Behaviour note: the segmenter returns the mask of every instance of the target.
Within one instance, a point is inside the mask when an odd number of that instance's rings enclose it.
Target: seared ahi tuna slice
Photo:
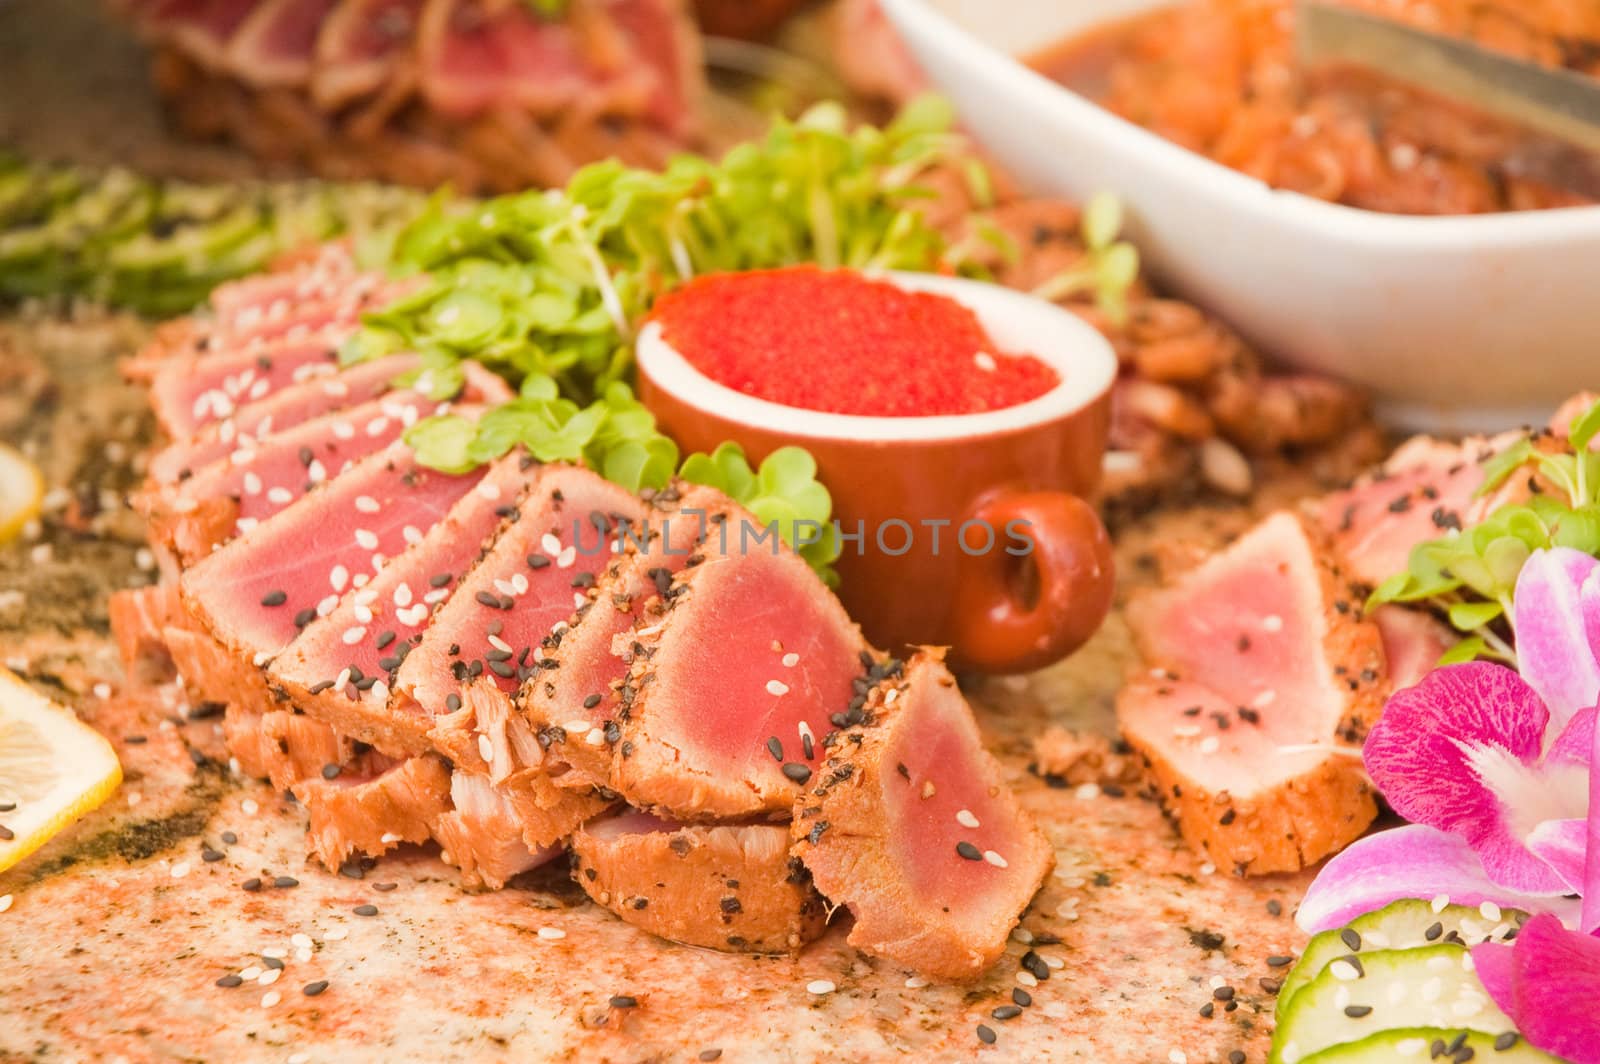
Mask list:
[[[538,472],[522,454],[512,454],[494,464],[475,488],[465,493],[443,518],[359,590],[342,600],[331,613],[312,622],[270,669],[271,680],[288,692],[292,703],[352,736],[395,756],[425,753],[430,747],[426,734],[432,721],[404,699],[392,707],[388,695],[401,664],[420,641],[435,608],[449,597]],[[345,632],[361,630],[356,642],[346,642]]]
[[[307,341],[284,341],[253,348],[227,348],[224,353],[199,358],[170,360],[157,371],[150,388],[150,400],[160,425],[172,439],[190,438],[203,425],[233,416],[240,406],[264,399],[278,391],[313,378],[337,373],[336,344],[326,339]]]
[[[413,391],[400,391],[346,411],[336,411],[251,444],[241,445],[179,484],[141,496],[139,504],[150,520],[152,539],[170,546],[188,564],[297,502],[321,484],[340,475],[356,461],[391,444],[414,422],[438,411],[440,405]]]
[[[461,497],[482,479],[483,470],[456,477],[420,467],[403,442],[368,457],[316,492],[194,565],[182,578],[183,599],[194,617],[242,668],[261,666],[282,650],[318,613],[331,613],[346,592],[364,586],[389,560],[423,537],[423,530],[438,522]],[[337,637],[352,647],[367,636],[359,622]]]
[[[514,876],[548,862],[560,853],[558,849],[531,850],[523,840],[519,818],[511,802],[495,790],[486,778],[458,771],[451,775],[449,791],[453,809],[439,815],[431,829],[440,843],[444,860],[459,869],[465,886],[499,889]]]
[[[976,979],[1001,955],[1009,935],[1055,861],[1048,842],[1004,782],[998,762],[983,748],[975,719],[937,650],[920,652],[901,668],[896,662],[878,666],[870,675],[881,678],[867,694],[864,724],[830,737],[825,764],[796,800],[792,852],[813,875],[818,890],[833,902],[847,906],[856,918],[848,941],[861,950],[899,962],[930,978],[960,981]]]
[[[238,761],[240,772],[250,776],[267,778],[277,790],[293,792],[305,780],[339,775],[357,755],[355,745],[324,723],[287,710],[273,710],[258,714],[231,704],[224,713],[223,734],[230,753]]]
[[[433,718],[455,712],[467,682],[480,678],[500,695],[508,716],[513,691],[537,669],[542,649],[557,625],[564,625],[599,569],[610,559],[623,522],[639,527],[647,511],[643,501],[580,466],[545,466],[512,520],[438,613],[420,645],[402,664],[395,690]],[[512,767],[509,759],[495,768],[497,778]]]
[[[309,79],[313,63],[313,51],[323,19],[341,0],[262,0],[229,41],[226,53],[227,66],[248,82],[259,87],[291,87],[305,84]]]
[[[240,315],[264,315],[267,309],[278,301],[298,302],[303,300],[331,298],[357,274],[350,245],[343,241],[332,241],[319,246],[311,257],[287,267],[224,283],[211,291],[210,304],[215,322],[226,329],[238,328]]]
[[[632,632],[632,663],[620,691],[612,786],[633,804],[687,820],[786,815],[796,795],[824,759],[822,737],[846,720],[868,647],[840,604],[805,561],[786,547],[774,551],[775,537],[755,546],[745,534],[755,519],[734,515],[707,538],[704,560],[680,570],[667,593],[668,608]]]
[[[1379,471],[1363,478],[1350,488],[1328,495],[1318,505],[1318,520],[1331,535],[1343,567],[1350,577],[1373,587],[1406,569],[1412,547],[1478,522],[1501,505],[1527,495],[1526,478],[1513,478],[1489,497],[1475,497],[1484,480],[1483,464],[1516,438],[1514,434],[1491,439],[1472,438],[1458,444],[1417,436],[1396,450]]]
[[[546,651],[547,667],[529,679],[519,696],[520,715],[538,732],[557,784],[578,788],[610,785],[612,745],[604,740],[606,731],[618,717],[621,706],[618,694],[627,673],[634,627],[650,627],[665,609],[663,595],[670,590],[672,578],[698,550],[710,527],[727,521],[732,503],[713,489],[692,486],[657,496],[647,544],[630,543],[622,554],[610,559],[557,645]]]
[[[541,743],[531,727],[513,712],[508,698],[487,676],[467,681],[460,689],[461,708],[436,719],[428,736],[458,770],[485,777],[514,810],[525,844],[535,851],[552,846],[614,801],[597,790],[577,790],[555,785],[543,756]]]
[[[719,825],[681,825],[631,810],[618,816],[598,819],[574,834],[570,844],[576,858],[576,880],[592,899],[635,926],[669,940],[718,950],[772,953],[792,951],[820,936],[826,925],[826,910],[803,868],[790,860],[788,826],[767,824]]]
[[[1440,659],[1458,640],[1458,635],[1425,611],[1387,605],[1374,610],[1372,618],[1379,628],[1386,664],[1386,673],[1391,692],[1413,686],[1437,666]]]
[[[1172,584],[1133,602],[1128,613],[1135,639],[1151,671],[1126,686],[1119,696],[1118,713],[1124,736],[1149,765],[1158,791],[1193,845],[1203,847],[1217,864],[1254,874],[1298,869],[1353,841],[1370,822],[1376,810],[1358,758],[1350,755],[1375,719],[1389,690],[1379,629],[1362,615],[1361,599],[1327,558],[1321,535],[1299,516],[1279,511]]]
[[[423,756],[388,764],[378,755],[368,755],[330,780],[318,775],[301,781],[294,793],[309,814],[308,848],[329,870],[337,870],[355,855],[378,856],[403,843],[426,843],[440,820],[449,815],[451,804],[450,770],[437,757]]]
[[[165,582],[142,588],[120,590],[111,595],[108,602],[109,621],[125,673],[131,678],[143,675],[162,675],[172,665],[163,630],[182,622],[182,604],[176,583]]]
[[[319,106],[331,111],[382,89],[406,57],[423,0],[343,0],[324,22],[315,47],[315,63],[311,83],[311,94]]]
[[[241,447],[253,446],[271,436],[329,412],[358,405],[390,391],[395,378],[418,367],[418,355],[397,354],[355,366],[334,376],[322,377],[286,388],[266,398],[240,407],[234,415],[202,427],[193,437],[171,443],[153,456],[148,469],[150,478],[158,484],[174,484]]]

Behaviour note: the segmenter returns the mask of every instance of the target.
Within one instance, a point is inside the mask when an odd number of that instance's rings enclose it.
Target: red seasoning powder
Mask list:
[[[981,413],[1021,404],[1054,389],[1060,378],[1052,368],[1031,355],[1001,352],[970,309],[943,295],[910,292],[849,270],[794,268],[707,276],[695,280],[658,300],[653,317],[661,324],[665,341],[708,377],[740,392],[783,405],[830,413],[901,417]]]

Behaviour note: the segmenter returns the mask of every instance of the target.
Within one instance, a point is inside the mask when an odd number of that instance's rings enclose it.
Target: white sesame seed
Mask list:
[[[553,927],[542,927],[537,930],[538,937],[548,940],[558,940],[563,939],[567,936],[565,930]]]
[[[1478,911],[1483,918],[1492,922],[1498,922],[1501,918],[1501,911],[1498,905],[1492,901],[1486,900],[1480,904]]]
[[[258,978],[259,985],[264,986],[269,986],[276,982],[280,976],[282,969],[274,968],[267,968]]]
[[[268,947],[261,950],[261,955],[266,958],[283,959],[288,956],[288,949],[281,947]]]
[[[791,652],[784,655],[781,660],[782,665],[786,667],[793,667],[799,663],[799,654]]]
[[[437,588],[429,591],[423,598],[423,602],[429,604],[436,604],[443,601],[450,596],[450,592],[448,588]]]
[[[1092,782],[1088,782],[1078,786],[1074,792],[1076,798],[1083,801],[1090,801],[1099,797],[1101,793],[1101,789],[1097,783]]]
[[[399,834],[389,832],[385,832],[380,837],[380,843],[384,845],[391,845],[403,841]]]
[[[103,700],[109,698],[113,692],[110,684],[102,681],[94,684],[92,688],[92,692],[96,698]]]
[[[598,747],[604,744],[605,740],[603,731],[599,728],[591,728],[585,736],[585,741],[587,745]]]
[[[323,935],[324,941],[342,941],[348,937],[349,931],[347,927],[339,926],[327,930]]]
[[[410,607],[396,610],[396,618],[408,626],[416,627],[422,624],[426,619],[429,611],[426,602],[416,604]]]
[[[1336,980],[1345,981],[1351,981],[1359,978],[1360,974],[1356,968],[1348,962],[1343,960],[1335,960],[1328,965],[1327,970]]]
[[[581,609],[588,601],[586,596],[582,591],[573,593],[574,608]]]
[[[388,698],[389,689],[386,683],[381,680],[376,680],[368,691],[368,696],[371,701],[378,703],[386,703]]]
[[[929,981],[923,977],[914,975],[909,977],[905,980],[904,985],[907,989],[920,989],[929,985]]]
[[[251,517],[240,517],[236,523],[236,528],[241,535],[251,531],[259,524],[258,519]]]
[[[170,872],[171,877],[175,879],[180,879],[184,878],[189,874],[191,867],[187,861],[181,861],[172,865]]]
[[[510,580],[502,578],[496,578],[493,582],[493,586],[498,593],[503,596],[512,597],[516,595],[515,585]]]
[[[1430,903],[1433,914],[1440,914],[1449,904],[1449,900],[1448,895],[1440,894],[1434,897]]]
[[[480,757],[486,762],[492,763],[494,759],[494,748],[491,739],[486,735],[479,735],[477,742],[477,747]]]
[[[291,944],[300,948],[308,948],[313,945],[313,941],[310,936],[302,932],[297,932],[291,936]]]
[[[1026,945],[1031,945],[1034,941],[1034,936],[1032,932],[1024,927],[1018,926],[1012,930],[1010,937],[1017,942]]]
[[[992,865],[1001,868],[1005,868],[1008,866],[1007,862],[998,852],[991,850],[986,850],[983,854],[984,861]]]
[[[409,524],[402,527],[402,536],[405,542],[409,545],[414,545],[422,541],[423,537],[423,533],[415,526]]]
[[[578,718],[565,722],[562,726],[563,730],[569,733],[575,734],[587,732],[592,726],[590,722],[585,719]]]
[[[998,364],[994,357],[987,352],[979,351],[974,356],[974,361],[978,368],[985,372],[993,372],[997,370]]]
[[[1275,614],[1264,616],[1261,622],[1261,626],[1263,630],[1271,633],[1275,633],[1281,631],[1285,625],[1282,617]]]
[[[830,994],[836,990],[836,986],[834,982],[824,979],[817,979],[807,983],[806,988],[809,993],[820,996]]]
[[[354,501],[354,506],[357,511],[368,514],[374,514],[379,512],[380,506],[376,499],[368,495],[360,495]]]
[[[331,428],[332,434],[338,439],[342,441],[347,441],[353,438],[356,434],[356,428],[347,421],[340,420],[335,422]]]
[[[273,989],[262,996],[261,1001],[262,1008],[271,1008],[277,1005],[281,1000],[281,993]]]
[[[487,640],[491,646],[500,651],[510,653],[513,649],[507,642],[497,635],[491,634],[487,636]]]
[[[249,816],[255,816],[259,811],[259,805],[255,800],[247,798],[241,802],[241,811]]]
[[[527,577],[523,574],[519,572],[514,574],[511,579],[512,585],[516,593],[520,595],[527,593],[531,585]]]
[[[1168,1061],[1172,1064],[1187,1064],[1188,1057],[1181,1049],[1171,1049],[1168,1054]]]
[[[1214,863],[1208,861],[1201,864],[1199,870],[1202,875],[1214,875],[1217,869]]]
[[[501,496],[501,491],[497,484],[487,480],[480,482],[476,489],[475,489],[480,496],[491,501],[498,500]]]
[[[1254,698],[1251,705],[1256,708],[1264,708],[1270,705],[1276,700],[1277,694],[1275,690],[1268,689],[1263,691]]]
[[[346,645],[355,645],[365,638],[367,629],[363,626],[357,625],[346,629],[341,636],[342,642]]]
[[[1038,983],[1037,977],[1027,970],[1019,970],[1015,976],[1015,981],[1020,985],[1030,988],[1036,987]]]
[[[267,500],[276,505],[285,505],[292,501],[294,497],[292,492],[285,488],[280,486],[276,486],[267,491],[266,496]]]
[[[388,419],[384,417],[380,416],[369,421],[365,427],[365,431],[369,436],[374,437],[378,436],[384,432],[388,426]]]
[[[367,605],[361,604],[356,604],[353,609],[353,614],[356,620],[363,624],[368,624],[372,623],[374,616],[373,612]]]
[[[359,528],[354,531],[354,539],[358,546],[365,550],[373,550],[377,549],[379,542],[377,535],[366,529]]]
[[[0,895],[0,913],[4,913],[10,909],[14,902],[14,896],[8,893],[4,895]]]
[[[958,823],[965,827],[975,829],[980,827],[980,821],[971,811],[964,808],[955,813],[955,818]]]
[[[780,697],[788,693],[789,689],[787,685],[777,680],[769,680],[766,684],[766,689],[769,694]]]
[[[1199,751],[1203,754],[1211,754],[1216,752],[1220,747],[1220,739],[1216,736],[1208,736],[1199,743]]]
[[[349,580],[349,573],[347,568],[341,564],[336,564],[330,571],[329,579],[330,585],[335,592],[341,592],[347,587]]]
[[[327,472],[326,468],[320,460],[313,460],[307,468],[307,477],[310,482],[314,484],[318,484],[324,482],[327,478]]]
[[[239,973],[240,978],[246,981],[254,981],[262,974],[263,968],[257,965],[250,965],[240,970]]]
[[[325,617],[332,613],[337,606],[339,600],[337,595],[328,595],[317,604],[316,612],[319,617]]]
[[[263,484],[261,478],[255,472],[251,471],[246,473],[243,479],[243,487],[246,494],[252,496],[260,494],[263,489]]]
[[[544,553],[553,557],[559,555],[562,550],[562,546],[558,537],[551,533],[546,533],[541,537],[540,546]]]
[[[576,550],[575,546],[566,546],[559,554],[556,558],[556,564],[558,568],[569,568],[575,563],[576,557]]]

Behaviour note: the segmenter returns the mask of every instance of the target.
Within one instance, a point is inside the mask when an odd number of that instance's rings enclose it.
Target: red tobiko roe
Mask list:
[[[1044,395],[1060,382],[1055,370],[1032,355],[1001,352],[971,310],[945,295],[909,291],[851,270],[804,266],[700,277],[659,299],[653,312],[666,342],[709,378],[740,392],[785,406],[839,414],[899,417],[975,414],[1014,406]]]

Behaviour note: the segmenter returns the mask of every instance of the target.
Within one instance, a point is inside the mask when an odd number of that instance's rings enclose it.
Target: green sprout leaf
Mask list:
[[[1600,432],[1600,401],[1596,401],[1577,417],[1570,426],[1569,439],[1574,450],[1580,452],[1587,451],[1591,442]]]
[[[1485,654],[1488,649],[1486,640],[1480,636],[1470,636],[1457,642],[1438,659],[1437,666],[1439,667],[1472,661]]]

